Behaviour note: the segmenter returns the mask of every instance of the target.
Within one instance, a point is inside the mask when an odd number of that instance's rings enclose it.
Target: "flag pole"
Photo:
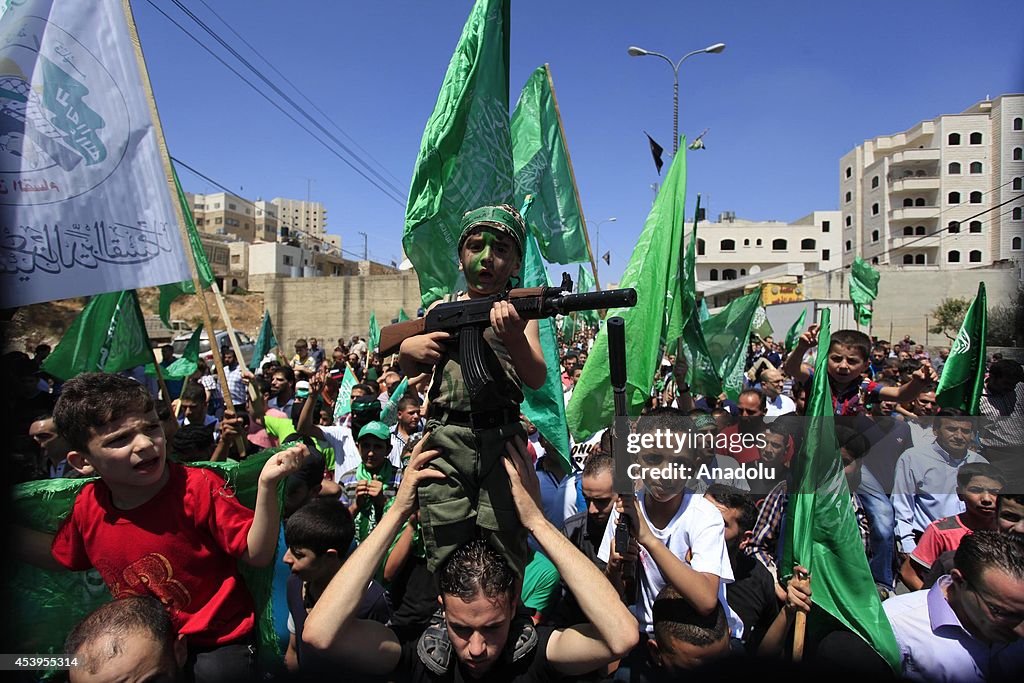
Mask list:
[[[199,279],[197,267],[180,203],[177,199],[177,190],[168,150],[147,69],[131,7],[130,0],[121,0],[123,12],[141,76],[142,86],[150,111],[154,133],[172,200],[172,206],[178,225],[190,271],[191,279],[199,300],[204,322],[207,328],[211,351],[222,393],[226,400],[230,398],[230,391],[216,339],[215,329],[207,301]],[[243,437],[238,435],[239,456],[243,458],[246,452]],[[228,410],[228,404],[225,400],[225,413],[233,415],[235,409]]]
[[[221,316],[225,323],[226,328],[231,345],[236,357],[236,361],[242,366],[245,367],[244,359],[237,339],[235,330],[230,320],[224,300],[215,279],[211,284],[211,288],[215,295],[215,299]],[[254,412],[261,413],[261,409],[262,397],[250,381],[246,383],[248,395],[253,405]]]
[[[565,131],[552,78],[550,65],[545,63],[544,67],[550,90],[555,113],[558,120],[558,127],[563,147],[565,151],[567,163],[577,206],[579,207],[580,217],[583,227],[583,232],[595,281],[595,291],[600,291],[600,282],[598,278],[598,271],[594,254],[590,243],[586,220],[579,194],[570,152],[565,136]]]
[[[803,612],[798,612],[796,616],[794,628],[794,636],[792,652],[792,662],[801,662],[803,657],[804,647],[805,642],[806,624],[807,615]]]
[[[153,363],[157,378],[160,391],[169,409],[172,401],[163,375],[161,367],[154,354]],[[144,320],[136,290],[134,297],[137,315],[140,319]],[[148,331],[143,325],[143,332],[146,336],[147,345],[152,349],[152,340],[149,338]]]

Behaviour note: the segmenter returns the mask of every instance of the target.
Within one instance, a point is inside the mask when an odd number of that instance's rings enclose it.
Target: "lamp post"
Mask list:
[[[679,83],[679,68],[685,60],[694,55],[704,53],[714,54],[721,53],[727,46],[723,43],[715,43],[704,48],[687,53],[675,63],[666,55],[634,46],[628,47],[628,54],[635,57],[640,56],[654,56],[662,58],[672,66],[674,74],[673,119],[673,156],[678,150],[678,105]]]
[[[605,223],[617,222],[617,217],[611,217],[606,219],[599,221],[596,226],[595,244],[597,253],[594,263],[595,263],[595,269],[597,268],[596,263],[601,259],[600,250],[600,226]],[[595,273],[595,279],[597,279],[596,286],[600,290],[600,282],[597,278],[597,273]]]

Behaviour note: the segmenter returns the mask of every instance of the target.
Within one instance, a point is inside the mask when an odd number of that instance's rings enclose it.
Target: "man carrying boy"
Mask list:
[[[399,359],[403,370],[410,378],[433,367],[433,375],[428,395],[430,419],[425,429],[431,433],[431,445],[444,453],[431,465],[447,477],[427,484],[420,493],[421,509],[420,519],[430,570],[436,572],[450,552],[482,531],[494,547],[506,557],[520,577],[526,562],[526,537],[516,520],[502,463],[505,444],[516,434],[526,439],[520,420],[521,383],[538,390],[543,384],[547,373],[536,320],[524,321],[506,299],[493,303],[490,326],[484,332],[483,357],[494,381],[479,389],[478,395],[472,397],[458,358],[458,339],[440,331],[411,337],[402,342]],[[457,255],[469,289],[448,298],[452,301],[464,301],[505,294],[520,271],[527,230],[523,219],[512,206],[481,207],[464,215]]]
[[[67,382],[53,414],[59,431],[69,442],[68,464],[80,471],[91,465],[100,480],[86,485],[77,496],[70,515],[54,536],[26,529],[19,547],[24,560],[45,568],[83,571],[95,566],[115,599],[131,595],[153,595],[166,607],[178,633],[188,637],[191,674],[196,681],[233,680],[251,675],[255,627],[254,603],[236,566],[239,559],[257,568],[273,562],[280,515],[277,502],[277,483],[299,468],[308,454],[302,445],[271,455],[260,474],[254,511],[243,507],[218,473],[166,462],[165,438],[150,395],[142,385],[126,377],[103,373],[84,373]]]
[[[905,585],[912,590],[920,590],[923,586],[923,578],[942,553],[955,550],[964,536],[974,531],[997,530],[997,498],[1005,484],[1004,476],[993,466],[983,463],[976,463],[962,466],[957,473],[957,497],[965,506],[965,512],[932,522],[925,530],[918,544],[911,553],[907,555],[901,568],[901,577]]]

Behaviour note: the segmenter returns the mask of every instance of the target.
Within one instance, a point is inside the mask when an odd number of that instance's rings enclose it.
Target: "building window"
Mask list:
[[[740,269],[740,274],[741,276],[745,276],[747,273],[746,274],[746,269]]]
[[[848,191],[847,191],[845,195],[845,202],[850,202],[852,199],[852,193]]]
[[[1012,186],[1013,191],[1022,191],[1022,178],[1018,177],[1013,179]]]
[[[852,174],[852,167],[847,167],[845,171],[845,174],[846,178],[850,178]]]
[[[1013,237],[1011,244],[1011,249],[1016,250],[1022,250],[1022,239],[1019,235],[1015,237]]]
[[[816,247],[816,240],[808,238],[801,240],[800,246],[801,250],[814,250]]]
[[[960,252],[956,250],[950,250],[947,255],[947,263],[960,263]]]
[[[971,132],[969,139],[971,145],[978,145],[982,144],[983,140],[983,136],[981,132]]]
[[[826,233],[830,232],[830,221],[823,221],[822,224],[822,233]]]
[[[743,244],[744,247],[749,247],[750,245],[750,240],[748,239],[744,239]]]
[[[762,239],[756,239],[755,246],[757,247],[761,247],[762,245]]]
[[[216,224],[222,224],[223,220],[222,217],[215,217],[214,222]]]
[[[875,257],[872,257],[872,263],[873,265],[877,265],[879,263],[879,259],[876,255]]]
[[[845,251],[849,252],[852,248],[852,242],[848,239],[845,243]]]
[[[712,268],[709,274],[711,282],[712,281],[717,281],[718,279],[718,270],[714,268]]]
[[[914,260],[916,265],[926,265],[926,258],[924,254],[916,254]]]
[[[916,199],[915,200],[915,206],[922,207],[926,206],[926,202],[924,198],[918,198]]]
[[[1021,117],[1013,118],[1013,131],[1019,131],[1024,130],[1024,121]]]
[[[960,227],[959,222],[955,221],[950,221],[947,227],[947,231],[952,234],[960,233]]]
[[[969,198],[970,203],[974,204],[978,204],[982,203],[982,196],[983,198],[982,192],[978,191],[974,191],[970,193]]]
[[[872,189],[877,188],[879,185],[879,176],[875,175],[872,179],[871,184]]]
[[[283,265],[287,266],[291,266],[293,263],[292,257],[288,255],[283,255],[282,259]]]
[[[1012,159],[1015,161],[1019,161],[1024,160],[1024,148],[1017,147],[1012,150]]]
[[[902,261],[904,265],[909,265],[913,264],[913,256],[909,254],[904,254],[902,258]]]
[[[975,220],[970,222],[969,227],[969,233],[982,233],[982,222]]]
[[[976,263],[980,263],[982,260],[982,252],[979,250],[973,250],[969,252],[969,262]]]
[[[904,198],[903,202],[903,206],[906,207],[912,207],[914,203],[913,199],[908,197],[909,198]]]
[[[903,235],[906,236],[913,236],[914,232],[914,230],[912,226],[905,226],[903,229]]]
[[[852,224],[852,217],[848,215],[845,218],[845,223],[846,227],[850,227]]]
[[[219,203],[214,203],[213,208],[215,209],[219,209],[221,208],[221,204],[218,202]]]
[[[738,277],[735,269],[723,269],[722,274],[722,280],[734,280]]]
[[[783,251],[787,249],[787,240],[783,239],[776,239],[772,241],[772,251]]]
[[[237,210],[237,206],[233,203],[228,203],[228,210],[232,210],[233,211]]]
[[[960,204],[960,192],[950,192],[948,195],[948,204]]]
[[[879,231],[877,230],[873,230],[871,234],[871,239],[872,243],[877,243],[879,240]]]
[[[948,174],[961,174],[961,164],[957,162],[953,162],[948,165]]]
[[[240,255],[236,254],[232,254],[234,255],[231,255],[231,263],[234,264],[239,264],[241,263],[241,259]]]
[[[926,230],[925,226],[917,226],[915,229],[914,234],[919,236],[923,236],[926,235]]]
[[[823,249],[821,253],[821,259],[822,261],[826,261],[830,260],[830,250],[828,249]]]
[[[959,133],[951,133],[948,137],[948,145],[953,146],[960,145],[960,141],[961,139]]]
[[[204,219],[202,218],[197,218],[196,217],[195,222],[197,226],[202,226],[204,223]]]
[[[697,239],[697,254],[702,256],[705,255],[705,241],[702,239]]]
[[[1017,207],[1012,209],[1012,220],[1022,220],[1022,207]]]
[[[969,169],[970,174],[981,174],[983,171],[983,166],[981,162],[975,161],[970,164]]]
[[[879,205],[878,203],[874,203],[871,208],[872,214],[873,215],[878,215],[879,211]]]
[[[727,239],[720,242],[720,251],[735,251],[735,241],[731,239]]]

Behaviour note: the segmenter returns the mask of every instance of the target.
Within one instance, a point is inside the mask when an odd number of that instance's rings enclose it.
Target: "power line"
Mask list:
[[[206,51],[230,71],[288,118],[301,128],[328,150],[383,193],[390,199],[401,206],[405,205],[404,201],[379,184],[329,145],[275,101],[257,87],[223,59],[200,41],[151,0],[146,0],[149,4],[175,26]]]

